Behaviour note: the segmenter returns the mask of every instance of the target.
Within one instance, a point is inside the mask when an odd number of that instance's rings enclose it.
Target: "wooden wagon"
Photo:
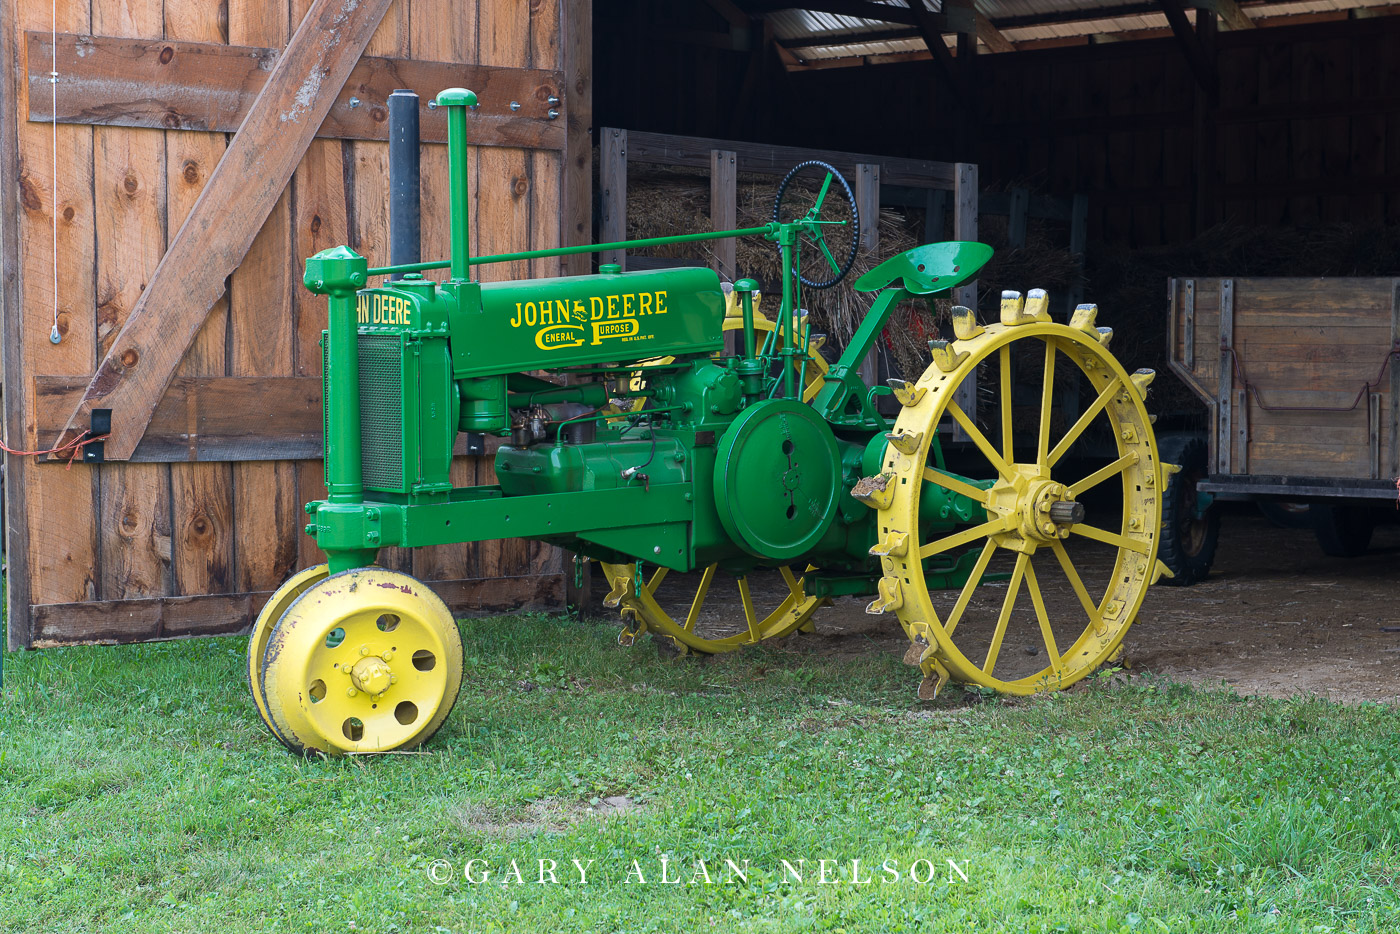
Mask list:
[[[1380,506],[1395,503],[1400,470],[1400,285],[1398,278],[1177,278],[1170,280],[1169,360],[1172,369],[1210,409],[1211,432],[1204,438],[1181,437],[1174,443],[1185,468],[1176,487],[1177,523],[1163,532],[1180,551],[1187,582],[1204,573],[1191,549],[1214,550],[1208,505],[1214,498],[1255,499],[1266,505],[1299,504],[1296,514],[1314,527],[1327,554],[1354,555],[1366,549]]]

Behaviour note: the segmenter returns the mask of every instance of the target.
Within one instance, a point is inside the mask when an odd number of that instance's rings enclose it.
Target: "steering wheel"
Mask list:
[[[799,163],[785,175],[778,188],[773,210],[773,221],[777,223],[814,222],[798,238],[806,245],[817,249],[824,258],[832,274],[830,278],[811,280],[798,269],[794,270],[802,284],[810,288],[825,289],[836,285],[849,273],[856,259],[860,236],[859,214],[855,198],[849,185],[836,168],[824,162],[813,160]],[[834,180],[839,186],[839,192],[843,193],[850,210],[850,245],[842,261],[836,258],[826,240],[820,220],[820,212]],[[810,167],[824,170],[826,174],[814,203],[805,214],[790,221],[783,219],[783,202],[795,178]]]

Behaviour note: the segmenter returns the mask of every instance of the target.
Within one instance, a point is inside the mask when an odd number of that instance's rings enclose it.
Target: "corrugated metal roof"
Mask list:
[[[913,33],[911,28],[883,21],[794,8],[768,14],[775,36],[799,58],[806,61],[864,57],[924,51],[926,47],[919,37],[899,33]],[[1121,9],[1133,0],[974,0],[976,10],[993,22],[1033,17],[1050,21],[1026,25],[1005,25],[999,29],[1010,42],[1018,42],[1170,29],[1165,16],[1155,11],[1093,18],[1092,11]],[[1278,2],[1248,3],[1244,8],[1252,19],[1393,5],[1396,0],[1282,0]],[[890,6],[908,8],[908,0],[873,0]],[[941,10],[942,0],[924,0],[925,6],[936,13]],[[860,34],[881,34],[876,38],[861,41]],[[1067,21],[1053,22],[1055,16],[1065,16]]]
[[[811,39],[816,47],[824,36],[845,35],[855,33],[888,31],[893,25],[889,22],[794,8],[770,12],[766,18],[771,25],[775,37],[781,40],[794,40]],[[909,9],[907,0],[874,0],[882,5]],[[936,0],[924,6],[936,12],[941,10],[941,0]]]

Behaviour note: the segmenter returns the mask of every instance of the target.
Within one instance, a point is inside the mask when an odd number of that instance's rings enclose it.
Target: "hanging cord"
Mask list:
[[[57,66],[56,31],[56,0],[52,0],[51,9],[51,70],[49,77],[51,88],[52,128],[52,173],[51,177],[52,193],[52,261],[53,283],[53,323],[49,338],[52,344],[59,344],[62,339],[58,324],[59,308],[58,237],[58,208],[57,187],[58,183],[57,92],[58,75]]]
[[[86,445],[107,440],[111,434],[105,434],[98,436],[92,436],[90,430],[85,429],[79,436],[63,445],[45,450],[31,451],[13,449],[0,440],[0,451],[15,456],[43,456],[60,454],[71,450],[66,469],[70,469],[73,463]]]

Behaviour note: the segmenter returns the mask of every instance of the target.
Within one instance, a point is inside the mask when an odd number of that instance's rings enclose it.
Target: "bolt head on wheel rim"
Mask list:
[[[270,634],[261,675],[261,694],[279,735],[293,748],[335,755],[412,748],[430,737],[444,723],[460,689],[462,658],[460,635],[447,606],[422,583],[404,574],[379,568],[361,568],[326,578],[306,589],[287,609]]]

